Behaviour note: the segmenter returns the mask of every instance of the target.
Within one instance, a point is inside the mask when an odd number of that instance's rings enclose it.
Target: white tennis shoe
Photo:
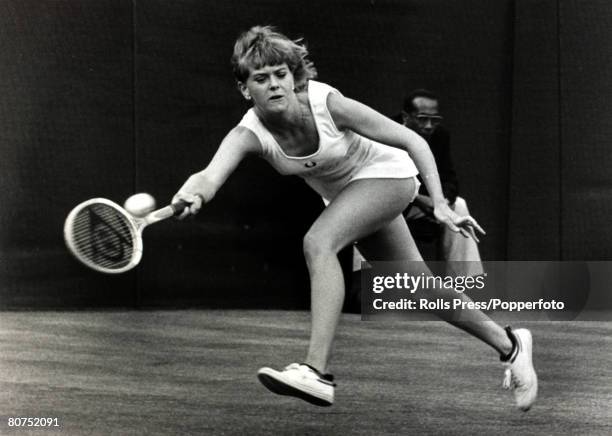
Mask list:
[[[296,363],[292,363],[286,367],[281,371],[277,371],[271,368],[266,367],[259,369],[257,376],[261,383],[271,391],[277,394],[298,397],[312,404],[320,406],[332,406],[334,399],[334,387],[336,386],[331,375],[327,374],[324,375],[307,365]]]
[[[523,411],[528,411],[534,403],[537,397],[538,383],[537,377],[532,360],[532,336],[529,330],[523,329],[511,330],[507,328],[508,336],[513,339],[514,350],[508,361],[504,363],[505,371],[503,385],[504,389],[512,389],[516,405]]]

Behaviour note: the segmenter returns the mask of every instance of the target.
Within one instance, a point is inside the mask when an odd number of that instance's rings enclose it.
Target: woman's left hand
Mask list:
[[[484,235],[486,233],[473,217],[468,215],[466,216],[460,216],[456,213],[446,204],[441,203],[434,208],[434,215],[437,220],[450,228],[452,231],[461,233],[465,237],[472,237],[476,242],[480,242],[476,234],[476,231]]]

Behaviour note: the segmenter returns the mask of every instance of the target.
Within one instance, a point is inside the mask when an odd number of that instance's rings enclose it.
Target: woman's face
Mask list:
[[[265,66],[259,69],[251,69],[249,76],[244,84],[241,84],[240,88],[245,98],[252,99],[255,107],[266,112],[280,112],[286,110],[289,103],[289,99],[294,97],[294,77],[286,63],[273,66]]]

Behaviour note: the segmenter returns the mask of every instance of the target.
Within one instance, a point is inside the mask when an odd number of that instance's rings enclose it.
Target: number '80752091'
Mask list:
[[[7,423],[9,427],[60,427],[59,423],[58,418],[48,417],[9,417]]]

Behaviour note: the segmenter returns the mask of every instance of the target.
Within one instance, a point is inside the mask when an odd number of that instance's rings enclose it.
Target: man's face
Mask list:
[[[413,100],[413,104],[416,109],[409,113],[403,113],[404,124],[421,135],[426,139],[429,139],[442,120],[438,110],[438,103],[436,100],[425,97],[417,97]]]

